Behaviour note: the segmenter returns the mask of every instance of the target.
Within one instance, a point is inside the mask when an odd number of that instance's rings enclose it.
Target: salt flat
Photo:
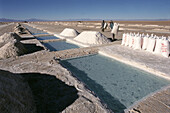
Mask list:
[[[4,107],[14,111],[27,113],[31,112],[35,113],[40,110],[52,112],[61,112],[66,113],[64,112],[74,113],[80,111],[89,112],[89,110],[92,112],[99,112],[106,113],[111,111],[105,107],[103,103],[88,89],[85,86],[85,85],[76,78],[66,69],[61,66],[56,59],[56,53],[47,51],[48,50],[42,50],[43,46],[39,41],[29,34],[30,35],[22,35],[23,38],[21,39],[23,44],[27,45],[27,49],[29,49],[29,53],[22,56],[18,56],[11,58],[0,60],[0,80],[2,84],[1,90],[1,94],[5,96],[5,100],[3,96],[2,99],[5,101],[1,105],[0,112],[10,111],[6,109],[1,109]],[[40,93],[38,97],[42,97],[42,102],[33,99],[33,92],[42,88],[43,93]],[[30,84],[28,86],[29,79],[35,79],[35,78],[39,81],[37,85],[32,86],[32,91]],[[2,33],[7,32],[12,32],[15,25],[7,26],[9,28],[2,31]],[[38,105],[43,105],[47,106],[48,110],[44,107],[39,109],[35,105],[35,100]],[[8,79],[12,81],[11,83],[6,82],[2,79]],[[52,93],[44,95],[49,88],[53,88],[48,91]],[[57,92],[63,92],[63,94],[59,96]],[[14,87],[20,84],[24,84],[19,87]],[[4,74],[9,75],[9,76],[4,77],[3,78]],[[7,87],[13,85],[11,86],[15,86],[10,88]],[[53,83],[49,82],[53,79]],[[8,101],[11,104],[7,104]],[[51,103],[55,103],[52,106]],[[57,103],[60,103],[60,107]],[[26,99],[22,98],[25,96]],[[11,99],[11,94],[13,95]],[[41,47],[41,50],[38,49]],[[24,105],[23,107],[22,102]]]
[[[115,42],[118,42],[110,46],[100,47],[99,53],[101,53],[107,56],[109,56],[123,62],[134,66],[159,76],[163,77],[167,79],[170,79],[170,74],[169,68],[170,62],[169,58],[165,58],[161,56],[150,53],[145,51],[139,50],[134,50],[130,48],[126,47],[120,45],[121,41],[122,40],[118,40]],[[126,112],[156,112],[158,113],[164,111],[166,112],[170,110],[168,109],[170,108],[166,107],[170,95],[169,90],[169,86],[165,88],[164,88],[159,91],[147,96],[147,97],[138,102],[133,106],[126,110]],[[53,33],[57,33],[62,30],[61,26],[60,29],[56,30],[58,26],[50,24],[36,24],[34,22],[35,27],[39,28],[43,28],[44,25],[46,26],[46,31],[49,31]],[[132,27],[136,27],[136,29],[140,31],[137,32],[143,32],[145,29],[146,31],[145,32],[149,34],[153,32],[150,30],[146,30],[152,28],[158,29],[162,28],[162,24],[161,26],[160,28],[160,25],[150,25],[144,24],[146,25],[142,26],[142,29],[139,29],[140,26],[137,26],[136,24]],[[100,29],[82,27],[82,25],[81,23],[81,27],[77,26],[73,26],[71,27],[81,32],[82,31],[85,29],[86,30],[96,30],[100,31]],[[165,30],[158,31],[156,34],[160,36],[162,35],[169,36],[169,34],[162,34],[162,32],[160,31],[167,31],[167,27],[168,29],[170,27],[165,26],[166,28]],[[118,34],[117,39],[121,39],[122,33],[123,32],[131,32],[129,31],[123,30],[125,31],[120,31]],[[109,30],[103,33],[104,34],[108,37],[110,37]],[[68,22],[67,25],[62,26],[69,26]],[[55,30],[51,28],[56,28]],[[169,25],[167,24],[163,24],[164,25]],[[146,28],[144,27],[147,27],[147,29]]]
[[[13,74],[14,73],[33,73],[48,74],[48,76],[54,76],[58,79],[62,81],[69,86],[73,86],[78,92],[78,98],[70,105],[65,108],[62,112],[76,112],[80,111],[89,112],[110,112],[103,104],[98,98],[96,98],[92,92],[86,88],[84,84],[76,78],[66,69],[60,65],[56,59],[60,58],[67,56],[68,52],[71,52],[80,53],[78,49],[76,49],[76,52],[74,50],[58,52],[50,52],[45,50],[39,51],[25,55],[14,58],[4,59],[6,60],[0,60],[0,69],[3,70],[9,71]],[[127,31],[120,30],[116,38],[117,40],[108,45],[106,44],[102,46],[93,48],[95,54],[97,50],[101,52],[105,53],[120,59],[124,62],[126,61],[130,62],[135,63],[136,66],[142,67],[148,71],[164,77],[169,79],[169,72],[168,67],[170,63],[169,58],[166,58],[149,53],[145,51],[140,51],[131,49],[127,47],[121,46],[120,45],[123,32],[131,32]],[[140,112],[155,111],[160,112],[163,110],[168,112],[169,108],[163,105],[167,105],[167,100],[169,97],[169,87],[166,88],[155,93],[149,96],[145,99],[128,109],[127,112],[142,111]],[[30,24],[35,27],[41,29],[48,32],[52,34],[59,34],[64,28],[69,27],[73,28],[81,32],[86,30],[91,31],[101,31],[100,26],[100,22],[84,22],[80,23],[76,22],[57,22],[59,23],[51,22],[36,22]],[[0,28],[0,34],[12,31],[15,25],[10,25],[5,27],[6,29]],[[34,39],[28,40],[23,40],[23,43],[37,44],[39,47],[41,44],[38,40]],[[102,33],[109,38],[111,37],[110,29],[106,29],[106,31]],[[140,21],[139,23],[133,23],[132,27],[140,27],[141,25]],[[86,48],[84,48],[81,54],[85,53]],[[148,27],[158,27],[153,24]],[[160,25],[162,26],[169,25],[164,23]],[[158,33],[158,35],[165,35],[161,33]],[[157,99],[160,101],[152,101]],[[165,33],[166,37],[169,35]],[[122,24],[126,24],[123,21]],[[167,30],[170,27],[166,27]],[[24,37],[30,37],[29,35]],[[60,57],[56,57],[57,54]],[[157,104],[153,103],[157,102]],[[81,25],[81,27],[78,26]],[[139,108],[140,105],[140,110]]]

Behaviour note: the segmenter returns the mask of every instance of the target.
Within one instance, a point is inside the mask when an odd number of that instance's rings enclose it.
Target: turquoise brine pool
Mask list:
[[[68,49],[79,48],[79,46],[69,43],[68,43],[65,41],[56,41],[58,42],[53,42],[43,43],[43,45],[47,47],[50,51],[57,51],[64,50]]]
[[[48,34],[48,33],[41,31],[35,31],[37,32],[32,32],[32,35],[37,35],[44,34]]]
[[[170,84],[170,81],[167,80],[156,76],[139,69],[130,66],[117,61],[113,59],[109,58],[99,55],[91,55],[93,56],[89,56],[71,59],[66,60],[62,60],[61,63],[64,67],[68,68],[76,77],[85,83],[88,87],[90,89],[95,92],[98,97],[107,104],[109,108],[113,110],[115,112],[123,112],[123,110],[127,108],[137,101],[149,94],[161,88]]]
[[[27,28],[31,33],[33,35],[45,34],[49,34],[45,32],[44,31],[40,30],[37,29],[24,24],[22,25]]]
[[[60,39],[58,37],[52,36],[46,36],[42,37],[35,37],[39,40],[43,40],[56,39]]]

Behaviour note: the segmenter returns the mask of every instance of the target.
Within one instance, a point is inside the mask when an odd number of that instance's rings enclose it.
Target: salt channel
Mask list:
[[[28,30],[29,28],[29,30],[32,34],[33,35],[45,34],[49,34],[41,30],[39,30],[37,29],[24,24],[22,25],[27,28]]]
[[[55,41],[57,42],[53,42],[43,43],[44,47],[45,46],[51,51],[57,51],[69,49],[75,48],[79,48],[79,46],[69,43],[65,41]],[[49,34],[40,30],[38,30],[35,28],[33,28],[27,25],[24,26],[29,29],[29,30],[33,35],[42,34]],[[41,37],[35,37],[39,40],[43,40],[56,39],[60,39],[58,37],[52,36],[45,36]]]
[[[54,36],[44,36],[42,37],[35,37],[39,40],[43,40],[56,39],[60,39]]]
[[[58,42],[53,42],[43,43],[43,45],[47,47],[50,51],[57,51],[69,49],[75,48],[79,48],[79,46],[69,43],[68,43],[65,41],[56,41]]]
[[[95,92],[95,93],[101,100],[107,104],[107,106],[115,112],[121,112],[139,100],[151,93],[161,88],[170,84],[170,81],[167,80],[156,76],[136,68],[127,65],[110,58],[105,57],[100,55],[92,55],[90,56],[82,57],[78,58],[63,60],[61,62],[62,65],[70,70],[73,74],[75,76],[82,81],[88,86],[88,88]]]

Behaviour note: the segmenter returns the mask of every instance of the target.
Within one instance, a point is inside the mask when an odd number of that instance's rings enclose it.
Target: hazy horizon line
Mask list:
[[[52,19],[54,20],[48,19],[40,19],[36,18],[24,19],[14,19],[4,18],[0,18],[0,22],[11,21],[11,22],[22,21],[99,21],[103,20],[110,21],[108,20],[121,21],[170,21],[170,19],[160,19],[162,18],[158,19],[93,19],[87,18],[73,19]]]

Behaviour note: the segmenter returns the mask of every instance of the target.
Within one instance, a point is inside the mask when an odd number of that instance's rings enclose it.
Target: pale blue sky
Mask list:
[[[86,18],[91,19],[170,19],[170,0],[0,0],[0,18],[19,19],[27,19],[31,18],[46,19],[52,20],[59,19],[82,19]]]

